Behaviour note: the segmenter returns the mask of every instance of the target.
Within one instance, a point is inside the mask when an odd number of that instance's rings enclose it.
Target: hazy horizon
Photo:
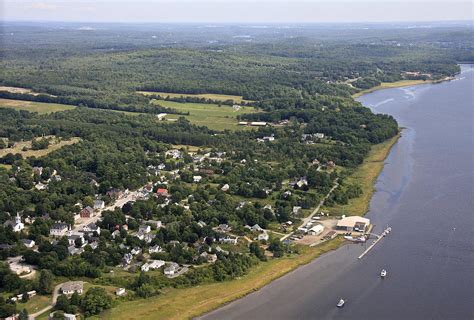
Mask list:
[[[326,0],[301,0],[297,1],[267,0],[258,1],[241,0],[237,1],[227,0],[175,0],[121,1],[101,0],[97,1],[85,0],[62,1],[54,0],[33,1],[29,0],[22,1],[4,0],[2,4],[2,10],[1,20],[7,22],[67,22],[92,23],[241,23],[276,24],[280,23],[303,24],[332,23],[394,23],[427,22],[464,22],[473,23],[473,4],[469,1],[434,1],[420,0],[413,2],[406,0],[391,1],[361,0],[330,1]]]

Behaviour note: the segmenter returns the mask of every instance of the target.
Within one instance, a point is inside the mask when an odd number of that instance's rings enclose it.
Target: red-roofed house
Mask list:
[[[169,195],[168,190],[163,188],[159,188],[156,193],[158,195],[156,196],[163,197],[169,197]]]

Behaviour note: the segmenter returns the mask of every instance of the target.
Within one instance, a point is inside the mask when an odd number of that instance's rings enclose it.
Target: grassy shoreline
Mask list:
[[[357,98],[365,94],[373,92],[379,90],[384,89],[395,88],[425,84],[436,83],[441,81],[443,80],[399,80],[401,81],[389,82],[384,82],[382,83],[378,86],[363,90],[352,95],[352,98]]]

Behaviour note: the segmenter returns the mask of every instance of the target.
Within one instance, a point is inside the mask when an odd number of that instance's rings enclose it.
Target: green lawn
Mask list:
[[[36,312],[50,305],[51,303],[51,299],[52,299],[50,295],[45,296],[43,295],[36,295],[28,300],[26,303],[17,303],[17,310],[21,311],[22,309],[26,308],[29,314],[35,313]]]
[[[154,100],[153,103],[166,107],[172,108],[182,112],[189,112],[189,116],[185,116],[188,120],[197,125],[206,126],[211,129],[218,130],[223,130],[227,129],[231,130],[248,129],[251,127],[242,126],[238,126],[238,120],[236,119],[237,115],[248,113],[253,113],[257,112],[255,108],[251,107],[243,107],[238,110],[236,110],[229,106],[219,106],[215,104],[187,103],[183,103],[159,100]],[[167,120],[180,118],[180,115],[171,114],[166,116]]]
[[[22,100],[4,99],[0,98],[0,108],[10,108],[18,110],[24,110],[41,114],[56,112],[74,109],[75,106],[59,104],[28,101]]]
[[[158,95],[164,98],[168,97],[172,98],[189,97],[193,97],[209,99],[219,101],[223,101],[232,100],[236,103],[240,103],[244,102],[249,103],[254,102],[250,100],[246,100],[241,96],[232,95],[214,94],[184,94],[176,93],[158,92],[138,91],[138,93],[145,95]]]

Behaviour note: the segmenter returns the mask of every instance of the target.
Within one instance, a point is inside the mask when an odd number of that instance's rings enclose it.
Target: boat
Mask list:
[[[366,241],[366,238],[363,236],[356,237],[350,236],[344,236],[345,239],[353,242],[362,243]]]
[[[386,277],[387,273],[388,272],[384,269],[383,269],[380,274],[380,275],[382,278]]]
[[[341,298],[337,304],[338,309],[339,308],[342,308],[344,306],[345,302],[345,300]]]

